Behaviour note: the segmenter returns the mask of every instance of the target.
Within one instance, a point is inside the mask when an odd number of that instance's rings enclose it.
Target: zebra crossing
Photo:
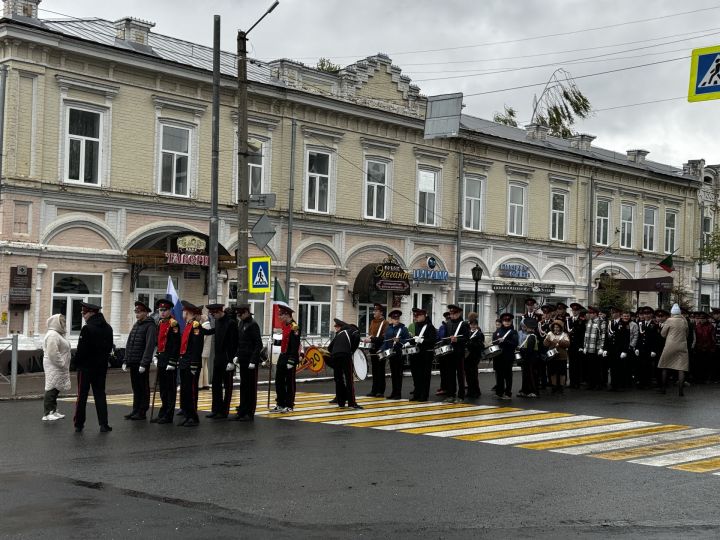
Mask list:
[[[264,408],[266,393],[258,395],[259,409],[255,416],[271,419],[325,424],[350,428],[363,428],[505,446],[613,461],[623,461],[632,464],[667,468],[680,471],[720,475],[720,429],[690,427],[683,425],[533,409],[524,409],[503,404],[496,405],[452,404],[364,397],[359,399],[363,409],[340,408],[328,403],[333,394],[301,392],[296,395],[296,406],[292,412],[274,413]],[[201,390],[198,401],[198,410],[209,411],[211,407],[211,393]],[[132,406],[132,395],[108,396],[108,404]],[[231,407],[237,406],[239,397],[236,392]],[[271,405],[276,400],[272,392]]]

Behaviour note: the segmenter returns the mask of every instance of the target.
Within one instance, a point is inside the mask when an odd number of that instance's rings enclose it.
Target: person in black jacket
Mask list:
[[[284,303],[278,302],[278,314],[283,325],[280,352],[277,365],[275,382],[276,390],[276,407],[270,412],[281,413],[293,412],[294,407],[296,383],[296,368],[299,362],[299,353],[301,341],[300,334],[300,328],[293,318],[294,310]]]
[[[478,323],[477,317],[477,313],[473,312],[468,315],[469,323],[470,333],[467,343],[467,348],[468,354],[465,360],[465,374],[467,382],[467,398],[476,399],[481,396],[481,391],[479,385],[478,367],[481,356],[485,348],[484,339],[484,335]]]
[[[411,401],[429,401],[429,396],[432,365],[434,354],[434,349],[437,339],[437,332],[435,328],[427,318],[427,310],[419,308],[412,309],[415,324],[414,329],[415,335],[413,339],[414,344],[419,348],[419,352],[410,358],[411,366],[415,365],[415,369],[412,370],[413,374],[414,389]]]
[[[448,308],[451,320],[447,325],[447,332],[445,339],[452,345],[453,351],[441,359],[441,363],[445,363],[448,367],[448,375],[446,391],[448,396],[444,401],[448,403],[454,403],[465,398],[465,377],[464,360],[466,343],[470,334],[468,322],[464,321],[462,316],[463,312],[461,308],[454,304],[450,304]]]
[[[81,307],[82,314],[85,324],[81,330],[75,357],[78,380],[78,395],[76,403],[74,418],[75,432],[82,432],[86,418],[86,405],[91,386],[101,433],[109,432],[113,430],[108,424],[108,416],[105,386],[109,355],[113,346],[113,330],[100,312],[102,306],[94,304],[82,302]]]
[[[258,369],[261,361],[260,356],[263,345],[260,329],[251,312],[249,305],[242,305],[237,309],[240,319],[237,351],[233,362],[240,368],[240,402],[237,408],[237,413],[233,420],[242,421],[253,421],[257,402]]]
[[[129,368],[133,395],[133,402],[132,411],[125,415],[125,419],[134,420],[145,420],[147,411],[150,406],[150,392],[149,371],[157,341],[157,332],[156,325],[151,317],[149,317],[150,309],[146,304],[140,301],[136,301],[134,310],[136,321],[129,334],[126,345],[123,367],[124,372]]]
[[[357,329],[337,318],[334,321],[334,326],[335,336],[327,348],[330,352],[334,369],[334,376],[338,406],[343,409],[347,403],[349,407],[356,409],[363,409],[357,402],[354,387],[352,360],[355,342],[359,343],[359,335]]]
[[[207,328],[203,328],[198,319],[202,311],[202,306],[196,306],[184,300],[182,302],[184,320],[186,324],[181,337],[179,365],[180,377],[180,406],[185,415],[185,419],[179,425],[185,427],[196,427],[199,423],[199,418],[197,412],[198,385],[202,363],[202,354],[204,343],[204,330],[209,329],[210,324],[206,323]]]
[[[215,327],[204,332],[207,335],[214,335],[214,351],[213,370],[211,383],[212,387],[212,411],[205,417],[216,419],[228,419],[232,397],[233,381],[235,366],[233,359],[236,354],[238,342],[238,326],[236,321],[225,313],[223,304],[215,303],[206,306],[210,315],[215,320]]]
[[[501,326],[493,334],[492,339],[492,343],[500,346],[502,354],[493,358],[493,367],[496,377],[496,384],[495,391],[497,399],[510,400],[512,395],[512,382],[513,375],[512,368],[515,356],[515,351],[519,344],[518,333],[513,327],[513,322],[514,316],[510,313],[504,313],[500,316]]]
[[[157,369],[158,385],[162,404],[159,410],[157,418],[150,420],[154,423],[172,425],[177,397],[177,376],[176,372],[178,365],[181,336],[179,322],[173,318],[172,313],[173,304],[171,300],[161,299],[155,303],[159,313],[157,345]]]

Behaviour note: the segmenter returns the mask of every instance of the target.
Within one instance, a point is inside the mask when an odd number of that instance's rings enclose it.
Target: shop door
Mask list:
[[[435,319],[433,311],[434,303],[434,296],[432,292],[422,291],[418,291],[413,293],[413,308],[418,308],[425,309],[431,321],[434,321]]]

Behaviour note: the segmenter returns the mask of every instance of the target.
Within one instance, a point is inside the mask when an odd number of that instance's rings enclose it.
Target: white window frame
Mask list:
[[[268,136],[259,135],[255,133],[249,133],[248,139],[260,142],[262,146],[261,151],[261,193],[271,193],[272,164],[272,138]],[[237,205],[238,201],[238,133],[236,128],[235,134],[234,147],[233,151],[235,156],[233,163],[233,182],[231,190],[233,200]],[[250,193],[252,196],[252,183],[251,168],[258,166],[248,163],[249,185]]]
[[[645,206],[643,213],[643,251],[654,252],[657,250],[657,223],[658,209],[655,207]],[[648,212],[653,212],[653,222],[650,224],[646,223]]]
[[[713,230],[713,215],[704,215],[701,219],[701,224],[703,236],[703,244],[707,246],[710,241]]]
[[[389,159],[372,155],[372,156],[365,156],[363,172],[364,177],[363,182],[363,215],[365,219],[380,221],[389,221],[388,211],[390,207],[389,200],[391,188],[392,166],[393,162]],[[369,215],[367,211],[369,192],[372,183],[373,187],[373,197],[375,204],[377,200],[377,190],[379,186],[383,187],[385,192],[384,196],[383,211],[383,218],[376,215]],[[369,181],[368,166],[370,162],[385,165],[385,184],[382,185]],[[377,210],[374,204],[374,209]]]
[[[484,227],[486,188],[487,177],[482,175],[477,175],[469,174],[464,177],[463,196],[464,200],[463,207],[463,229],[478,232],[482,231]],[[480,198],[468,196],[467,184],[468,180],[477,181],[480,185]],[[478,215],[478,228],[472,226],[476,211]],[[468,215],[468,204],[470,204],[471,211],[469,216]],[[470,217],[470,226],[467,224]]]
[[[567,233],[568,222],[567,218],[568,214],[568,201],[569,199],[567,191],[556,189],[552,189],[550,197],[550,232],[549,230],[550,239],[554,241],[566,241]],[[563,201],[563,211],[558,211],[554,210],[553,205],[553,201],[556,196],[562,197]],[[559,235],[553,234],[553,230],[557,229],[555,221],[560,219],[560,215],[562,218],[562,234]]]
[[[55,298],[65,298],[67,302],[66,312],[62,314],[66,316],[68,334],[77,336],[80,332],[71,330],[72,318],[72,304],[73,300],[79,300],[83,302],[99,302],[102,306],[104,303],[104,294],[105,276],[101,273],[79,273],[71,271],[57,271],[52,273],[50,287],[51,300],[50,304],[52,312]],[[99,294],[74,294],[70,293],[64,294],[54,292],[55,284],[55,277],[58,275],[66,275],[81,278],[85,276],[100,276],[101,282]],[[81,318],[81,327],[85,325],[85,321]]]
[[[325,147],[315,147],[307,146],[305,152],[304,176],[305,184],[303,191],[304,209],[307,212],[321,214],[330,214],[334,212],[334,200],[335,168],[335,150]],[[309,192],[311,176],[320,178],[327,176],[328,187],[327,188],[327,208],[325,211],[310,207]],[[324,154],[328,156],[328,171],[327,175],[321,175],[317,173],[311,174],[309,170],[310,153],[320,154]],[[316,187],[316,199],[319,191]]]
[[[597,199],[595,203],[595,236],[594,241],[595,245],[606,246],[610,245],[610,224],[612,220],[612,202],[608,199]],[[601,203],[606,204],[608,209],[606,217],[598,215],[598,208]],[[602,242],[602,234],[604,230],[605,242]]]
[[[100,187],[106,184],[107,173],[105,162],[109,147],[109,118],[109,108],[70,100],[63,100],[63,119],[62,126],[63,134],[62,159],[63,163],[62,182],[70,184],[91,187]],[[85,147],[84,141],[95,140],[87,137],[70,134],[70,113],[72,109],[88,112],[99,115],[98,138],[98,152],[97,181],[93,183],[88,183],[83,180]],[[81,140],[80,165],[80,179],[69,179],[70,159],[70,148],[72,139]]]
[[[301,327],[301,335],[308,337],[314,337],[323,336],[322,332],[323,322],[323,307],[327,307],[327,319],[326,326],[328,330],[328,336],[331,328],[330,322],[332,314],[332,286],[324,284],[300,284],[298,287],[298,311]],[[326,301],[314,301],[300,300],[300,287],[321,287],[329,289],[330,293],[330,300]],[[307,306],[308,314],[313,310],[317,310],[318,315],[316,328],[309,328],[310,320],[311,317],[302,317],[304,306]]]
[[[194,127],[184,123],[179,123],[165,120],[161,120],[159,128],[159,142],[157,160],[157,176],[158,182],[157,187],[157,191],[159,195],[181,198],[190,198],[192,195],[194,161],[193,156],[193,149],[195,134]],[[187,192],[184,194],[178,194],[174,192],[175,186],[175,176],[173,179],[173,192],[162,191],[162,175],[163,155],[166,151],[163,149],[164,127],[171,127],[177,129],[182,129],[188,131],[188,150],[186,154],[179,152],[168,150],[167,152],[175,155],[173,170],[174,172],[176,160],[178,155],[184,155],[188,158],[187,171]]]
[[[521,237],[527,235],[528,206],[527,201],[528,188],[527,184],[515,182],[509,182],[507,192],[507,219],[506,223],[508,236],[517,236]],[[511,208],[521,208],[520,216],[521,222],[521,230],[518,232],[515,228],[516,223],[513,223],[513,227],[511,229]],[[523,198],[522,207],[516,204],[511,202],[511,192],[513,188],[518,188],[522,190]],[[515,215],[518,215],[516,210]]]
[[[620,210],[620,248],[625,249],[632,249],[634,241],[633,234],[635,211],[635,205],[628,203],[621,203]],[[623,219],[623,210],[625,207],[629,208],[631,212],[631,217],[629,221]],[[625,241],[627,236],[629,236],[629,243]]]
[[[442,170],[435,167],[424,165],[418,165],[416,171],[416,201],[415,220],[416,224],[428,227],[438,227],[440,220],[440,216],[438,211],[440,207],[439,202],[440,186],[441,184]],[[435,189],[433,193],[434,198],[432,211],[433,221],[432,223],[420,220],[420,196],[421,192],[420,187],[420,176],[421,172],[432,173],[435,177]],[[425,218],[427,218],[427,207],[426,207]],[[431,193],[427,191],[422,191],[422,193]]]
[[[675,210],[670,210],[666,209],[665,212],[664,243],[664,253],[669,254],[674,253],[677,248],[677,240],[679,211]],[[674,215],[674,226],[669,228],[668,224],[668,215]],[[672,240],[672,244],[668,246],[670,237]]]

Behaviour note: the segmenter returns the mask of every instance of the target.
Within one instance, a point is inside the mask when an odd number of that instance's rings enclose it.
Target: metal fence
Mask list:
[[[10,371],[9,377],[0,373],[0,384],[10,384],[10,395],[15,398],[17,391],[18,356],[18,335],[15,334],[10,337],[4,338],[0,338],[0,356],[2,356],[9,348],[11,352]]]

